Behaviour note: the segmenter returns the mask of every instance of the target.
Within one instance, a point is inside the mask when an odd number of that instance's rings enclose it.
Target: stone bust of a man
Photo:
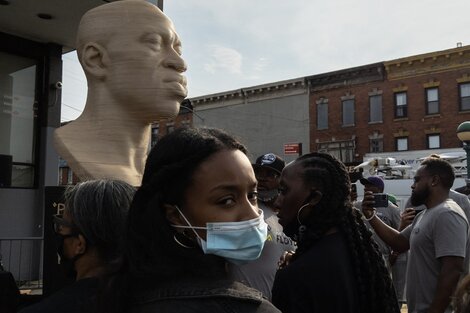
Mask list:
[[[77,33],[77,51],[79,60],[85,72],[88,84],[88,93],[85,107],[81,116],[74,121],[56,130],[54,136],[54,143],[57,151],[81,180],[104,178],[119,179],[135,186],[140,185],[150,140],[150,130],[152,122],[177,116],[181,102],[187,95],[186,80],[182,73],[186,71],[186,65],[181,56],[181,43],[172,23],[156,6],[142,0],[123,0],[109,3],[90,10],[82,18]]]

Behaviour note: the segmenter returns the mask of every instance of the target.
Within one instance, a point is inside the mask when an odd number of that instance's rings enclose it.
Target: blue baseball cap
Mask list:
[[[366,178],[361,178],[360,181],[362,185],[373,185],[383,190],[384,188],[384,183],[383,179],[379,176],[370,176]]]

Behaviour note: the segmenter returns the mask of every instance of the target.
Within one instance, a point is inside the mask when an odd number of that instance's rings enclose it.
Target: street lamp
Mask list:
[[[461,123],[457,128],[457,135],[460,140],[464,143],[463,149],[465,150],[466,154],[467,174],[466,182],[468,183],[470,179],[470,168],[469,164],[470,154],[470,122],[468,121]]]

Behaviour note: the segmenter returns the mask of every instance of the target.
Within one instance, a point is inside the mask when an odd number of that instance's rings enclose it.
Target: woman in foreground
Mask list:
[[[142,183],[133,200],[130,211],[124,265],[119,275],[112,278],[102,297],[101,307],[108,312],[222,312],[280,312],[262,297],[261,293],[242,284],[227,279],[226,262],[241,263],[256,259],[260,254],[266,239],[267,227],[262,214],[257,206],[257,183],[244,146],[229,135],[218,129],[186,129],[176,130],[159,141],[148,156]]]

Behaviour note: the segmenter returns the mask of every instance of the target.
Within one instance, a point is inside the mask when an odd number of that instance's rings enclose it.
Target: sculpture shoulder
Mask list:
[[[72,156],[71,151],[70,151],[72,146],[73,148],[73,143],[70,142],[71,137],[74,137],[68,124],[55,130],[53,136],[53,143],[56,150],[59,155],[64,159],[68,161]]]

